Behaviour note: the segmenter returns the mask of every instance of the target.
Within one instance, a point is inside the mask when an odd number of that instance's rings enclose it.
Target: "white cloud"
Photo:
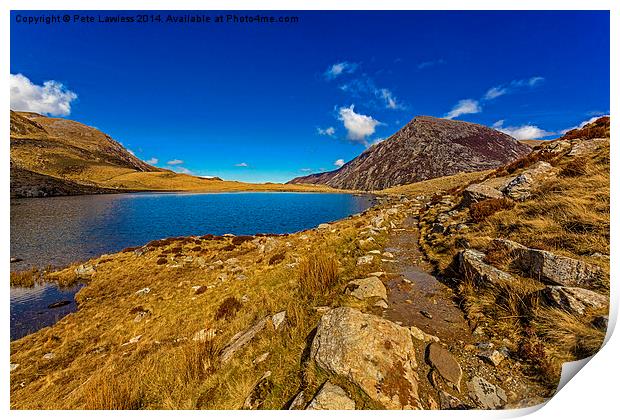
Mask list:
[[[174,172],[191,175],[193,175],[193,171],[192,171],[187,168],[179,166],[174,166],[176,167],[171,168]]]
[[[593,122],[604,116],[610,116],[608,115],[596,115],[589,119],[581,122],[579,125],[564,129],[559,132],[561,134],[565,134],[569,131],[574,129],[583,128],[584,126]]]
[[[366,138],[374,133],[377,126],[381,124],[381,123],[370,116],[359,114],[354,111],[354,104],[349,107],[341,107],[339,110],[339,120],[343,122],[344,126],[347,130],[347,138],[354,141],[360,141],[364,142]]]
[[[504,120],[500,120],[495,122],[492,127],[499,131],[509,135],[513,137],[518,140],[533,140],[538,139],[549,136],[555,134],[554,132],[547,131],[536,126],[527,124],[520,126],[515,126],[503,127]]]
[[[145,162],[152,165],[156,165],[159,161],[158,158],[154,157],[150,158],[150,159]]]
[[[345,163],[346,162],[342,159],[337,159],[334,163],[334,165],[338,167],[338,168],[342,167]]]
[[[433,60],[419,63],[417,67],[420,70],[427,68],[433,67],[437,65],[445,64],[447,62],[443,59],[438,59],[440,60]]]
[[[385,106],[390,109],[398,109],[402,108],[402,105],[398,104],[396,99],[391,91],[388,89],[383,88],[377,91],[376,94],[382,98],[385,102]]]
[[[60,116],[66,116],[70,114],[71,110],[71,102],[77,99],[77,94],[69,90],[61,83],[53,80],[45,81],[42,86],[34,84],[25,76],[21,74],[10,74],[10,109],[17,111],[23,111],[34,112],[47,115]]]
[[[233,166],[237,167],[248,167],[249,165],[245,162],[240,162],[242,163],[238,163]]]
[[[179,159],[174,159],[167,162],[168,165],[180,165],[184,163],[184,161]]]
[[[324,135],[332,137],[335,133],[335,128],[330,126],[324,129],[321,128],[317,128],[317,133],[320,135]]]
[[[136,156],[134,151],[130,149],[127,149],[127,150],[131,155]]]
[[[332,80],[343,74],[349,74],[354,73],[358,66],[356,63],[352,63],[344,61],[342,62],[336,63],[332,65],[325,71],[324,75],[327,80]]]
[[[508,93],[508,89],[504,87],[500,86],[496,86],[498,87],[493,87],[488,90],[485,94],[483,98],[483,99],[488,100],[494,99],[498,97],[502,96]]]
[[[481,108],[477,100],[469,99],[463,99],[458,102],[453,108],[450,112],[445,115],[444,118],[449,119],[453,119],[461,115],[468,114],[472,114],[481,112]]]
[[[301,168],[300,171],[305,172],[312,172],[312,169],[310,168]]]

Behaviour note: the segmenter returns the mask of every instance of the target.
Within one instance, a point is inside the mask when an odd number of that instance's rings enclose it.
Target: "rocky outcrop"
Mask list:
[[[500,284],[514,281],[514,277],[509,274],[494,267],[484,262],[485,254],[479,251],[471,249],[467,249],[459,253],[458,259],[460,271],[464,279],[472,281],[479,285],[492,284]]]
[[[496,199],[503,198],[503,194],[498,190],[490,186],[483,183],[478,184],[474,184],[470,185],[463,191],[462,195],[463,199],[462,203],[464,206],[468,206],[474,203],[485,200],[490,199]]]
[[[575,315],[584,315],[588,310],[605,308],[609,303],[608,297],[587,289],[575,287],[549,286],[543,290],[543,294],[548,302]]]
[[[513,179],[504,187],[501,190],[503,194],[512,199],[518,201],[522,201],[531,197],[533,187],[537,184],[554,175],[557,174],[558,170],[548,163],[543,161],[534,163],[519,175]]]
[[[474,377],[471,381],[467,382],[467,388],[469,391],[469,395],[482,409],[495,409],[503,407],[507,401],[507,397],[505,391],[498,386],[492,384],[480,377]]]
[[[462,371],[458,362],[450,352],[437,343],[432,343],[427,347],[426,354],[426,358],[429,365],[445,380],[452,385],[458,390],[460,390],[460,384],[462,376]]]
[[[558,255],[547,251],[526,247],[516,242],[504,239],[495,239],[492,245],[505,250],[514,258],[514,264],[522,270],[526,275],[539,280],[563,286],[572,287],[592,286],[597,284],[601,280],[603,273],[600,267],[572,258]]]
[[[311,348],[311,358],[322,369],[332,374],[342,376],[360,388],[372,399],[380,403],[387,409],[420,409],[421,405],[418,396],[418,384],[415,370],[417,366],[415,352],[409,330],[377,316],[366,314],[352,308],[340,307],[331,310],[324,314],[319,323]]]
[[[328,381],[323,386],[307,407],[306,410],[355,410],[355,403],[342,388]]]
[[[377,277],[373,276],[365,278],[353,280],[348,283],[345,289],[345,293],[360,300],[382,301],[387,302],[387,291],[382,281]]]
[[[470,172],[491,169],[515,160],[529,152],[530,148],[503,133],[481,125],[458,121],[422,116],[418,116],[389,138],[369,148],[359,156],[337,170],[293,179],[290,183],[325,184],[336,188],[367,190],[376,190],[464,172]]]

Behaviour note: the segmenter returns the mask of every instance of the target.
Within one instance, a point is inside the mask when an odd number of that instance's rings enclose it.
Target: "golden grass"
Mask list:
[[[488,170],[486,171],[482,171],[467,173],[461,173],[454,175],[431,179],[429,180],[393,187],[382,190],[381,192],[391,194],[403,194],[413,196],[435,194],[439,194],[481,179],[492,172]]]
[[[340,304],[343,283],[377,269],[371,265],[362,269],[356,266],[357,257],[365,252],[359,249],[359,233],[376,211],[331,224],[336,231],[314,230],[288,236],[256,238],[269,246],[263,253],[252,241],[212,236],[168,239],[151,243],[140,257],[132,249],[91,260],[97,271],[76,297],[80,309],[54,325],[11,343],[11,362],[21,365],[11,375],[11,408],[54,408],[235,409],[240,408],[256,382],[265,371],[271,370],[271,386],[262,404],[263,408],[280,409],[292,398],[302,384],[312,393],[322,384],[323,376],[306,363],[307,350],[321,315],[314,307]],[[277,330],[269,325],[222,367],[218,356],[233,335],[253,325],[259,320],[284,310],[287,314],[283,326]],[[72,266],[49,274],[52,281],[62,278],[67,282],[77,280]],[[214,336],[204,344],[193,339],[202,329],[214,332]],[[217,317],[219,307],[232,308],[229,316]],[[269,351],[267,359],[256,366],[252,360]],[[195,294],[192,286],[207,286],[205,293]],[[241,274],[224,267],[241,266]],[[238,260],[219,267],[216,261]],[[150,293],[142,295],[135,292],[150,287]],[[379,247],[385,238],[380,235],[375,237]],[[43,354],[52,352],[53,359],[42,359]],[[157,261],[164,256],[167,262],[158,266]],[[240,306],[230,304],[233,298]]]

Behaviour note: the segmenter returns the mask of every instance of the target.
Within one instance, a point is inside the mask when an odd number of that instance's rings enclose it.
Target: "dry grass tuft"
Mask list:
[[[485,220],[490,216],[498,212],[498,211],[512,209],[515,205],[514,201],[506,198],[501,198],[497,199],[489,199],[485,200],[475,203],[471,204],[470,209],[470,215],[472,219],[476,222],[481,222]]]
[[[31,268],[31,269],[14,272],[10,273],[10,286],[27,287],[33,287],[37,282],[41,280],[42,273],[36,268]]]
[[[299,283],[299,289],[302,296],[309,297],[314,297],[321,296],[325,294],[338,283],[338,264],[336,258],[332,255],[323,252],[319,252],[307,256],[300,261],[299,270],[300,274]]]
[[[219,320],[223,319],[228,320],[233,318],[237,312],[241,309],[242,305],[238,299],[234,297],[227,297],[220,305],[217,310],[215,314],[215,319]]]
[[[585,175],[588,173],[588,161],[584,156],[579,156],[568,162],[560,172],[560,176],[569,177],[577,177]]]

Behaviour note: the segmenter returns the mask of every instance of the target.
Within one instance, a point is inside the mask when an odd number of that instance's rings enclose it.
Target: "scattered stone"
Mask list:
[[[330,310],[332,308],[328,306],[319,306],[317,307],[313,307],[314,310],[319,313],[324,313]]]
[[[492,244],[497,247],[501,247],[511,253],[514,258],[514,263],[524,272],[528,275],[533,278],[563,286],[574,287],[590,286],[599,282],[603,275],[602,269],[598,266],[575,259],[551,253],[547,251],[536,249],[526,247],[516,242],[504,239],[495,239]]]
[[[478,354],[478,358],[479,357],[486,362],[496,367],[500,365],[501,363],[505,358],[505,357],[502,353],[497,350],[487,350]]]
[[[462,194],[463,200],[462,202],[464,206],[468,206],[474,203],[488,199],[496,199],[503,198],[503,194],[498,190],[488,185],[482,184],[472,184],[465,189]]]
[[[364,255],[366,256],[362,256],[357,259],[357,264],[358,266],[361,265],[371,264],[372,263],[374,258],[373,255]]]
[[[10,372],[12,372],[16,370],[20,365],[20,364],[15,363],[11,363],[10,366]]]
[[[431,314],[428,312],[424,310],[420,311],[420,313],[425,317],[429,319],[432,319],[433,318],[432,314]]]
[[[506,404],[507,400],[505,391],[498,386],[492,384],[480,377],[473,377],[471,381],[467,382],[467,387],[469,391],[469,395],[481,408],[488,409],[495,409],[500,408]]]
[[[460,390],[460,383],[462,376],[462,371],[458,362],[450,352],[437,343],[432,343],[428,345],[426,352],[426,357],[428,364],[436,370],[445,380],[454,385],[457,390]]]
[[[317,228],[321,230],[325,229],[329,229],[331,227],[330,224],[324,223],[320,223],[322,224],[319,224]]]
[[[138,296],[149,294],[151,290],[149,287],[144,287],[146,288],[141,289],[136,292],[135,291],[135,295],[139,295]]]
[[[426,342],[439,342],[440,340],[439,338],[433,335],[431,335],[414,326],[410,326],[409,329],[412,337],[417,340],[419,341]]]
[[[295,397],[289,406],[288,410],[302,410],[305,404],[304,392],[302,389]]]
[[[90,277],[96,273],[95,268],[90,264],[82,264],[77,267],[76,267],[74,271],[77,276],[80,277],[84,278],[86,277]]]
[[[265,317],[246,330],[239,332],[232,337],[222,351],[220,358],[221,362],[225,363],[230,360],[234,354],[242,348],[248,343],[260,332],[265,328],[270,317]]]
[[[264,362],[268,357],[270,353],[269,352],[265,352],[254,359],[252,363],[255,365]]]
[[[48,309],[52,309],[62,307],[70,304],[72,302],[67,300],[61,300],[63,301],[58,301],[48,305]]]
[[[128,343],[130,344],[134,344],[138,342],[141,339],[142,335],[137,335],[139,336],[132,337],[129,341]]]
[[[431,233],[435,233],[439,234],[444,233],[446,229],[444,225],[440,223],[433,223],[433,224],[430,231]]]
[[[390,258],[393,259],[394,257],[394,255],[390,252],[383,252],[382,256],[386,258]]]
[[[386,272],[382,271],[377,272],[369,273],[369,276],[380,277],[386,275]]]
[[[328,381],[322,387],[315,397],[307,406],[306,410],[355,410],[355,403],[341,387],[335,385]]]
[[[379,250],[372,250],[368,251],[368,254],[376,255],[380,255],[381,253],[381,251]]]
[[[272,382],[270,379],[272,372],[267,370],[255,384],[252,389],[252,390],[244,402],[242,409],[251,410],[255,410],[261,408],[272,386]]]
[[[207,287],[205,285],[202,285],[198,286],[193,286],[192,289],[193,290],[195,295],[199,295],[203,293],[207,290]]]
[[[514,281],[514,279],[511,275],[492,266],[484,262],[485,254],[479,251],[470,249],[459,252],[459,268],[461,273],[465,279],[470,280],[482,285],[489,283],[494,284],[509,283]]]
[[[285,320],[286,316],[286,311],[282,311],[275,314],[271,317],[273,326],[277,331]]]
[[[442,390],[439,390],[439,403],[440,409],[445,410],[450,410],[465,409],[469,408],[458,398]]]
[[[549,303],[575,315],[583,315],[589,309],[598,309],[606,307],[610,300],[605,296],[587,289],[575,287],[548,286],[543,290],[543,294]]]
[[[368,237],[370,238],[360,240],[359,243],[360,247],[363,248],[369,247],[371,246],[375,243],[375,239],[372,237]]]
[[[15,263],[23,261],[23,259],[15,257],[10,257],[10,263]]]
[[[494,344],[491,342],[481,342],[476,344],[476,347],[481,350],[489,350],[494,348]]]
[[[193,337],[193,341],[204,342],[211,340],[216,336],[217,332],[217,330],[212,328],[213,329],[203,329],[195,333]]]
[[[415,353],[409,330],[377,316],[366,314],[352,308],[340,307],[331,310],[323,315],[319,323],[311,348],[311,357],[319,367],[333,374],[342,376],[361,388],[370,398],[381,403],[386,409],[408,409],[421,408],[417,390],[417,383]]]
[[[383,309],[387,309],[389,306],[387,302],[381,299],[377,301],[373,306],[378,307]]]
[[[43,355],[43,359],[49,360],[54,358],[55,357],[55,353],[51,352],[50,352],[48,353],[47,353]]]
[[[377,277],[373,276],[367,278],[351,280],[345,288],[345,293],[361,300],[370,299],[381,299],[387,302],[387,291],[382,281]]]

